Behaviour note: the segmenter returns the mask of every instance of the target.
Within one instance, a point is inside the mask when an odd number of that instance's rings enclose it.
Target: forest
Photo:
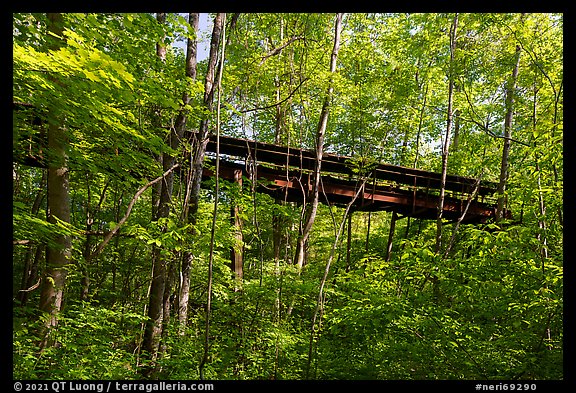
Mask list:
[[[12,15],[13,46],[12,111],[12,373],[16,380],[563,380],[563,13],[16,13]]]

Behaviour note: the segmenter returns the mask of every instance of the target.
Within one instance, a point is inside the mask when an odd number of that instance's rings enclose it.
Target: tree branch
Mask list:
[[[89,261],[95,258],[101,253],[103,249],[126,221],[129,217],[132,209],[135,203],[138,199],[148,188],[161,180],[167,176],[171,172],[181,164],[175,164],[169,169],[160,176],[153,180],[148,183],[138,190],[130,202],[127,209],[126,214],[122,218],[111,231],[107,233],[103,240],[98,246],[96,250],[89,257]]]
[[[34,290],[39,287],[39,286],[41,282],[42,278],[40,277],[36,283],[37,284],[32,285],[30,288],[26,289],[20,289],[19,292],[30,292]]]
[[[22,239],[24,240],[13,240],[13,245],[25,245],[31,243],[31,241],[26,239]]]
[[[484,169],[483,169],[479,176],[476,180],[474,186],[473,192],[469,196],[464,210],[461,216],[458,218],[448,245],[444,253],[443,258],[446,259],[451,250],[455,242],[456,237],[458,230],[468,211],[473,199],[475,198],[479,189],[480,183],[484,173]]]
[[[489,135],[495,138],[499,138],[507,140],[524,145],[524,146],[531,147],[531,145],[513,138],[511,138],[501,135],[496,134],[488,128],[488,126],[472,118],[469,119],[461,116],[460,118],[465,121],[474,123],[483,131]],[[467,93],[463,83],[461,83],[462,92],[463,91],[470,108],[472,112],[476,117],[480,118],[480,117],[475,110],[473,105]]]
[[[267,59],[278,54],[286,47],[295,41],[304,38],[303,36],[295,36],[293,37],[292,37],[286,42],[278,47],[275,48],[267,54],[263,56],[261,62],[259,63],[260,67],[264,62]]]
[[[310,78],[304,78],[299,84],[287,97],[280,101],[276,103],[266,106],[262,107],[258,107],[250,109],[239,111],[241,113],[246,113],[255,111],[259,110],[263,110],[267,109],[280,105],[288,100],[293,96],[303,83],[309,79]]]

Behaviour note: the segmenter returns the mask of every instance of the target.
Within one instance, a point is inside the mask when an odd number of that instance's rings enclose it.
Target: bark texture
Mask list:
[[[53,224],[59,222],[70,223],[69,176],[66,151],[67,139],[62,117],[59,112],[58,108],[52,108],[48,111],[50,116],[48,120],[48,145],[51,159],[48,160],[47,185],[48,221]],[[39,307],[48,317],[45,323],[45,330],[41,336],[41,348],[52,345],[49,335],[51,329],[57,325],[57,314],[61,311],[66,277],[66,269],[71,257],[71,239],[69,235],[57,234],[47,248],[46,257],[46,268],[43,276]],[[63,33],[63,16],[59,13],[48,13],[47,17],[48,23],[48,31],[60,37]],[[49,49],[55,51],[64,45],[61,39],[49,35]]]
[[[295,263],[300,270],[305,264],[306,245],[316,216],[319,200],[319,195],[322,161],[324,149],[324,141],[326,130],[334,88],[333,85],[333,77],[331,77],[329,83],[323,103],[318,124],[316,138],[316,161],[312,179],[312,186],[309,199],[310,201],[306,208],[305,220],[298,238],[296,249]],[[331,55],[330,68],[330,72],[333,76],[336,71],[336,65],[340,44],[340,38],[342,18],[342,14],[337,14],[334,31],[334,43]]]
[[[440,190],[437,212],[437,222],[436,243],[435,252],[440,253],[442,245],[442,224],[444,204],[447,170],[453,118],[453,98],[455,85],[454,58],[456,47],[456,35],[458,23],[458,15],[456,12],[450,30],[450,52],[449,75],[448,101],[446,130],[442,152],[442,166]]]
[[[509,174],[509,158],[511,145],[512,129],[514,109],[514,99],[521,55],[521,46],[517,44],[515,54],[515,64],[507,86],[505,102],[506,108],[506,112],[504,124],[504,141],[503,145],[499,183],[497,190],[498,198],[497,202],[496,219],[498,221],[505,217],[506,187]]]

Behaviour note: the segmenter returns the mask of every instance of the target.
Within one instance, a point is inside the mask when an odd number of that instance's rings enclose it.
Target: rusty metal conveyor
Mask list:
[[[245,139],[220,136],[220,177],[229,180],[234,180],[234,171],[242,171],[242,175],[251,178],[254,173],[259,182],[258,191],[267,193],[277,198],[291,201],[302,202],[311,189],[312,175],[316,160],[315,151],[287,147]],[[441,174],[433,172],[381,163],[372,166],[364,175],[368,178],[353,205],[354,210],[376,211],[380,210],[395,211],[405,216],[427,219],[436,218]],[[322,171],[320,195],[322,203],[341,205],[346,205],[353,199],[362,183],[350,164],[351,157],[325,153],[322,160]],[[447,175],[443,216],[449,220],[457,220],[462,214],[475,188],[476,179],[452,175]],[[494,215],[494,202],[490,197],[496,190],[496,183],[482,182],[478,188],[475,198],[471,202],[463,222],[470,223],[483,222]],[[211,135],[207,147],[207,152],[216,153],[216,137]],[[214,174],[209,165],[204,171],[204,175],[207,179]]]

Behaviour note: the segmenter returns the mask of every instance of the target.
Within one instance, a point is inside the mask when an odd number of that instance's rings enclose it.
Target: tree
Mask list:
[[[48,120],[48,147],[52,157],[48,162],[47,188],[48,212],[48,222],[55,224],[59,222],[70,223],[69,189],[69,170],[67,165],[66,144],[66,130],[63,116],[59,115],[61,108],[54,107],[49,109],[51,116]],[[41,348],[52,345],[49,335],[51,331],[57,324],[57,316],[61,309],[66,278],[66,267],[70,263],[71,253],[71,240],[69,235],[60,234],[56,236],[54,242],[48,245],[46,257],[46,267],[42,281],[40,303],[40,310],[46,313],[47,317],[45,326],[46,330],[41,335]],[[64,20],[61,13],[48,13],[47,18],[48,24],[47,29],[50,34],[47,38],[49,51],[57,51],[62,45],[62,39],[64,28]]]
[[[511,143],[514,108],[514,98],[520,63],[521,53],[521,45],[516,45],[514,66],[510,77],[507,82],[505,104],[506,108],[506,112],[504,124],[504,138],[502,152],[500,175],[497,192],[498,194],[498,199],[496,211],[496,216],[497,220],[504,218],[505,202],[506,197],[505,194],[509,168],[509,158]]]
[[[449,81],[448,92],[448,101],[446,125],[446,130],[442,147],[442,165],[440,189],[437,212],[436,247],[436,253],[440,253],[442,244],[442,232],[444,203],[446,180],[449,153],[453,118],[453,101],[455,78],[456,80],[454,59],[457,41],[458,13],[455,13],[450,29],[450,58],[448,66],[448,77]]]
[[[148,315],[150,319],[145,331],[143,345],[150,355],[152,361],[156,360],[161,336],[168,322],[171,307],[170,298],[172,289],[170,283],[171,282],[168,269],[169,261],[166,256],[162,256],[160,247],[153,245],[153,270],[148,311]],[[180,142],[183,139],[186,125],[186,115],[191,98],[189,92],[185,90],[182,94],[182,102],[173,127],[171,127],[168,137],[168,145],[172,152],[179,152]],[[155,219],[159,221],[169,219],[174,183],[174,176],[170,172],[161,184],[158,206]],[[178,314],[181,325],[185,325],[185,317],[187,310],[189,279],[189,265],[185,263],[182,268],[183,273]],[[185,71],[186,77],[194,82],[196,75],[196,39],[187,38],[187,45]],[[162,166],[165,171],[174,166],[176,158],[170,151],[161,155]],[[198,29],[198,14],[189,14],[189,22],[195,36]],[[165,56],[165,49],[158,43],[157,52],[161,61]],[[158,14],[158,21],[163,24],[166,18],[164,14]],[[167,231],[167,226],[163,224],[163,231]]]
[[[208,361],[208,357],[210,344],[210,323],[212,308],[213,265],[214,260],[215,236],[216,229],[219,198],[220,142],[220,129],[221,125],[220,121],[221,107],[222,76],[224,65],[224,57],[226,41],[226,14],[222,14],[220,23],[222,36],[217,39],[221,44],[219,51],[219,61],[217,81],[217,90],[218,94],[216,116],[216,155],[215,178],[215,199],[212,217],[209,258],[208,265],[206,314],[205,319],[204,350],[199,367],[199,373],[200,379],[204,379],[204,367]],[[233,260],[233,272],[238,280],[240,271],[236,270],[236,260]],[[239,175],[236,171],[234,177],[236,181]]]
[[[183,256],[181,270],[182,275],[179,294],[178,305],[178,319],[180,327],[180,334],[184,335],[188,314],[188,307],[190,288],[190,270],[193,256],[189,253],[185,252]],[[187,76],[194,80],[196,79],[197,53],[197,39],[187,39],[186,70]],[[195,35],[198,35],[199,23],[199,13],[189,13],[189,23]],[[184,217],[188,217],[188,211],[189,205],[186,199],[184,206]],[[185,91],[183,101],[187,104],[189,101]],[[187,182],[186,189],[188,193],[188,186],[191,182]],[[190,171],[189,173],[191,177],[194,173]],[[181,126],[185,126],[185,121]]]
[[[208,67],[205,76],[203,105],[206,111],[206,113],[200,122],[198,135],[192,134],[190,169],[188,182],[185,199],[186,206],[184,215],[193,228],[197,221],[197,214],[198,210],[202,177],[206,147],[209,140],[209,116],[213,109],[214,85],[214,81],[218,56],[218,50],[220,43],[223,24],[223,13],[217,13],[214,19],[214,22],[208,61]],[[184,283],[181,290],[180,299],[179,321],[181,328],[185,325],[188,317],[187,312],[189,292],[186,287],[186,283]],[[194,254],[191,250],[183,252],[183,272],[188,272],[191,264],[194,258]],[[193,22],[197,24],[198,18],[194,15]],[[196,232],[192,228],[192,237]]]
[[[312,176],[312,187],[309,194],[309,198],[310,202],[307,202],[304,223],[298,238],[296,248],[295,264],[301,269],[305,263],[305,248],[316,217],[319,200],[321,170],[322,160],[324,149],[324,142],[332,97],[334,90],[334,75],[336,72],[338,53],[340,45],[340,35],[342,14],[337,14],[334,31],[334,44],[332,50],[329,71],[331,75],[324,98],[317,127],[315,148],[316,158],[314,170]]]
[[[143,343],[143,347],[148,353],[152,362],[156,360],[158,353],[163,326],[163,322],[167,315],[164,315],[164,295],[166,288],[167,278],[167,267],[168,261],[161,254],[161,250],[159,246],[153,245],[152,258],[152,277],[150,287],[150,293],[148,309],[148,315],[149,319],[144,334]],[[164,181],[160,182],[159,191],[158,207],[155,211],[155,219],[166,218],[169,216],[173,185],[173,176],[171,173]],[[174,163],[174,158],[168,153],[161,154],[161,161],[164,170],[170,168]],[[175,129],[170,131],[168,145],[173,149],[177,149],[178,141],[178,135]],[[160,60],[165,61],[166,51],[163,43],[158,43],[156,53]],[[157,13],[157,19],[160,24],[165,23],[167,16],[163,13]],[[154,370],[153,366],[147,372]]]

